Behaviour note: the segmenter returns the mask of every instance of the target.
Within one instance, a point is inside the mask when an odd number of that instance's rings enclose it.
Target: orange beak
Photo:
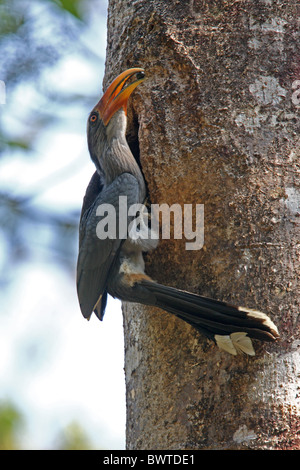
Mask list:
[[[121,73],[110,85],[98,103],[95,108],[99,111],[100,116],[105,126],[107,126],[110,120],[117,110],[119,110],[122,106],[127,115],[127,103],[130,96],[136,87],[145,79],[144,74],[144,70],[141,68],[131,68]],[[135,74],[137,75],[136,80],[125,87],[127,81]]]

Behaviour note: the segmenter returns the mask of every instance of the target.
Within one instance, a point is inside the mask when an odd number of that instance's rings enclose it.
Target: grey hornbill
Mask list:
[[[91,158],[96,166],[96,170],[89,184],[84,198],[80,221],[79,236],[79,251],[77,269],[77,289],[80,306],[83,316],[89,319],[93,312],[102,321],[106,306],[107,294],[119,299],[158,307],[174,315],[190,324],[198,331],[214,341],[221,348],[234,355],[241,352],[251,355],[255,354],[250,337],[265,341],[275,341],[279,336],[277,328],[267,315],[257,311],[235,306],[157,283],[145,274],[144,267],[143,253],[151,248],[149,240],[126,238],[121,238],[119,234],[100,239],[97,235],[96,228],[100,218],[98,208],[107,203],[115,209],[117,218],[120,212],[119,196],[126,196],[128,206],[144,203],[146,196],[146,187],[143,175],[126,141],[127,103],[132,92],[146,78],[143,69],[133,68],[120,74],[111,84],[89,115],[87,129],[88,146]],[[132,219],[128,216],[127,227]]]

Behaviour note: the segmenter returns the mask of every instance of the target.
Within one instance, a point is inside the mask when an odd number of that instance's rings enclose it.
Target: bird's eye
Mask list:
[[[95,123],[98,119],[98,114],[94,112],[94,113],[91,114],[89,119],[91,123]]]
[[[143,71],[139,71],[141,72],[137,72],[136,77],[138,80],[145,78],[145,72]]]

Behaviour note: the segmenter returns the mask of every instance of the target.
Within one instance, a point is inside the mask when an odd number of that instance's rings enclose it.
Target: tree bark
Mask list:
[[[279,327],[281,340],[274,344],[254,342],[256,357],[232,356],[220,350],[183,322],[162,311],[133,304],[124,304],[125,364],[127,399],[127,449],[300,449],[299,411],[300,343],[299,332],[299,177],[299,106],[293,97],[295,81],[300,78],[299,29],[297,25],[298,1],[240,0],[169,0],[110,0],[108,11],[108,35],[105,86],[121,71],[134,66],[144,67],[148,78],[133,94],[129,111],[128,140],[143,170],[152,203],[205,204],[205,245],[200,251],[186,251],[185,240],[162,240],[158,248],[146,257],[148,274],[163,283],[266,312]]]

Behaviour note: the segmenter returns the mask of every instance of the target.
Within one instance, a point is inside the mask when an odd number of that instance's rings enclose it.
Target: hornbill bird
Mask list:
[[[120,74],[110,85],[88,117],[87,131],[88,149],[96,168],[86,191],[81,212],[79,231],[79,250],[77,266],[77,288],[79,303],[83,316],[89,319],[93,311],[99,319],[103,319],[108,294],[121,300],[159,307],[185,321],[220,347],[233,355],[240,353],[255,355],[251,338],[266,341],[275,341],[279,336],[277,328],[267,315],[255,310],[239,307],[157,283],[145,274],[143,253],[154,247],[158,242],[141,237],[131,237],[128,229],[125,237],[118,229],[104,237],[97,234],[98,221],[104,222],[107,215],[106,208],[114,208],[117,221],[122,210],[120,201],[126,200],[127,207],[144,204],[146,196],[146,184],[139,166],[130,149],[126,139],[127,109],[127,101],[134,90],[145,78],[144,70],[140,68],[131,68]],[[135,217],[127,215],[126,230]]]

